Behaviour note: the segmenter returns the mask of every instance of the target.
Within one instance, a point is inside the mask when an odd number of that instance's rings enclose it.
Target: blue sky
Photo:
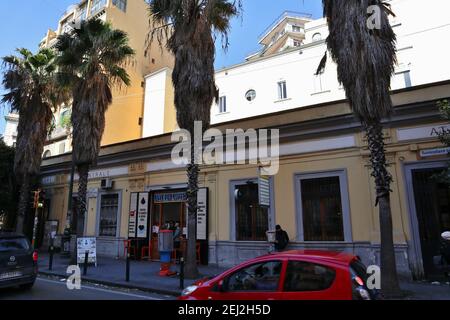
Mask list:
[[[59,18],[68,6],[78,1],[76,0],[0,0],[0,56],[10,55],[16,48],[24,47],[35,51],[39,42],[45,35],[48,28],[55,29]],[[232,23],[232,29],[229,37],[230,45],[226,53],[222,50],[219,38],[216,59],[216,68],[219,68],[242,62],[246,55],[258,49],[258,37],[282,12],[287,10],[311,13],[315,19],[322,16],[322,0],[243,0],[244,10],[242,17],[234,19]],[[4,115],[8,112],[0,105],[0,134],[4,133]],[[3,91],[0,87],[0,95]]]

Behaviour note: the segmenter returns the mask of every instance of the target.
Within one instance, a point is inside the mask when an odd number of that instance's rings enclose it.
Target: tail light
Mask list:
[[[38,252],[36,251],[34,251],[32,256],[33,262],[37,262],[38,260]]]

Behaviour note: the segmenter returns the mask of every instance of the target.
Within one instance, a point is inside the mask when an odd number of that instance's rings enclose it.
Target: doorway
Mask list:
[[[151,193],[151,224],[150,241],[151,245],[150,260],[159,260],[158,239],[159,230],[163,228],[167,229],[178,223],[181,233],[180,238],[181,245],[180,250],[184,250],[185,245],[186,231],[187,203],[186,205],[187,196],[185,190],[180,191],[162,192],[157,192]]]
[[[439,275],[433,264],[433,257],[439,255],[440,240],[440,236],[442,232],[450,230],[450,188],[446,184],[439,182],[435,176],[441,172],[444,167],[428,168],[416,169],[411,171],[414,196],[414,202],[420,240],[420,247],[422,255],[423,267],[426,278],[433,278]]]

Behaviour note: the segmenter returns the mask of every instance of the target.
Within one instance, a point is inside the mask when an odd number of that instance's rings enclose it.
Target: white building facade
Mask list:
[[[339,84],[337,78],[336,65],[329,57],[324,73],[315,75],[320,62],[327,50],[325,40],[329,34],[325,18],[312,20],[309,15],[286,12],[262,35],[259,42],[262,48],[260,52],[250,55],[245,62],[216,71],[216,83],[219,90],[219,102],[211,107],[211,123],[216,124],[306,106],[345,99],[345,91]],[[450,10],[450,2],[438,0],[430,0],[427,4],[427,9],[433,11],[423,15],[423,4],[418,0],[392,0],[391,4],[396,16],[391,18],[391,24],[397,36],[397,56],[398,64],[392,80],[391,90],[395,90],[450,79],[450,65],[446,57],[450,49],[450,44],[447,40],[450,35],[450,19],[447,14]],[[145,105],[143,138],[166,133],[161,125],[168,102],[174,102],[164,100],[160,90],[147,89],[146,94],[146,101],[152,101],[152,106]],[[159,74],[146,77],[146,88],[154,88],[159,77],[166,84],[168,79]]]

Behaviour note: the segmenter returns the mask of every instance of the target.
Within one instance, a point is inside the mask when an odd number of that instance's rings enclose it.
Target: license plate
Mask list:
[[[14,278],[21,277],[23,275],[22,272],[16,271],[18,272],[11,272],[0,274],[0,280],[2,280]]]

